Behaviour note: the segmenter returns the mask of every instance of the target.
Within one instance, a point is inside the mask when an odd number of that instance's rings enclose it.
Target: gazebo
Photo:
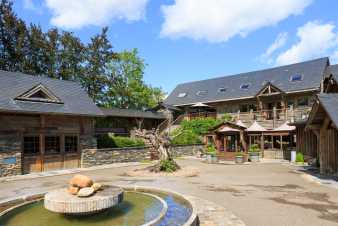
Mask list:
[[[262,151],[264,148],[264,132],[267,132],[267,129],[266,129],[262,126],[256,121],[254,121],[252,125],[248,128],[246,130],[248,134],[249,140],[249,148],[250,148],[252,144],[256,144],[260,146]]]
[[[207,134],[205,139],[206,145],[214,144],[218,152],[219,157],[223,157],[226,159],[234,159],[236,152],[247,152],[247,145],[245,137],[245,131],[246,127],[234,123],[228,122],[224,122],[210,130],[209,134]]]

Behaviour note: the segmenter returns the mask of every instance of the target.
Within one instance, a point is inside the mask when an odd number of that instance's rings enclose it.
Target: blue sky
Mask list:
[[[14,9],[19,16],[27,22],[39,24],[46,30],[52,27],[58,27],[65,30],[72,31],[85,42],[92,36],[100,31],[102,26],[109,26],[109,37],[116,51],[125,49],[138,48],[141,56],[148,64],[145,75],[146,82],[154,86],[160,86],[168,93],[179,83],[210,78],[225,75],[261,69],[310,59],[325,56],[330,56],[332,62],[338,62],[338,1],[326,0],[276,0],[270,1],[260,0],[113,0],[14,0]]]

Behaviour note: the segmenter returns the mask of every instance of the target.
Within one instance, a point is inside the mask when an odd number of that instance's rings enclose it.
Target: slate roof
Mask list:
[[[338,81],[338,64],[334,65],[331,65],[329,68],[332,75],[336,81],[337,83]]]
[[[34,76],[16,72],[0,71],[0,111],[5,112],[31,113],[54,114],[74,115],[85,116],[103,116],[103,114],[97,106],[93,102],[82,88],[80,84],[76,82],[58,80],[39,76]],[[62,103],[52,103],[36,102],[17,100],[15,98],[40,84],[45,87],[61,100]]]
[[[331,119],[334,124],[335,124],[336,128],[338,128],[338,94],[336,93],[332,93],[328,94],[324,93],[318,95],[318,98],[321,104]]]
[[[166,119],[166,117],[164,113],[159,112],[145,111],[130,109],[109,108],[108,108],[101,108],[101,110],[105,116],[119,117],[138,118],[160,119]]]
[[[199,102],[207,103],[210,102],[215,102],[240,98],[246,98],[253,97],[269,82],[280,89],[285,92],[290,92],[311,89],[319,89],[324,73],[329,61],[327,57],[309,61],[263,70],[216,78],[180,84],[176,87],[166,99],[164,103],[177,106],[193,104]],[[303,80],[301,81],[290,82],[290,76],[296,75],[299,74],[303,76]],[[239,87],[243,84],[250,84],[249,89],[242,89]],[[200,91],[207,91],[206,95],[196,95]],[[227,90],[224,92],[219,92],[219,88],[223,87]],[[177,97],[181,93],[186,93],[186,97]]]

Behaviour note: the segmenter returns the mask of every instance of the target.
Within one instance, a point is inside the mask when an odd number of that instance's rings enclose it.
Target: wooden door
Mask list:
[[[42,159],[40,154],[38,155],[24,155],[23,160],[23,172],[24,174],[36,172],[41,172],[42,170]]]
[[[64,161],[63,165],[65,169],[78,168],[80,165],[80,157],[78,153],[77,152],[75,153],[65,153],[64,157]]]

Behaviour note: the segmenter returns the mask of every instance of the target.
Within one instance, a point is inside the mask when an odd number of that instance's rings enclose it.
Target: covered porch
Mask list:
[[[225,122],[220,125],[214,128],[206,137],[206,142],[205,140],[206,145],[215,145],[217,152],[217,156],[222,159],[229,160],[233,160],[237,152],[242,152],[247,153],[247,143],[245,137],[245,127],[240,125],[228,122]]]

